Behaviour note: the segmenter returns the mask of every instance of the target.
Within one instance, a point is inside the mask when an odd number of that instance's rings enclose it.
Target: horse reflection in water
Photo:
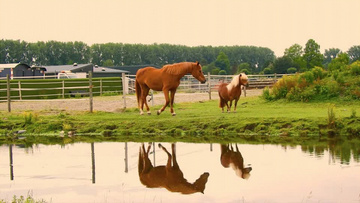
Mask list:
[[[221,145],[221,155],[220,160],[222,165],[226,168],[233,167],[231,168],[235,171],[236,175],[244,179],[248,179],[250,176],[250,171],[253,169],[250,167],[244,167],[244,160],[241,153],[240,152],[237,145],[235,143],[236,151],[234,150],[232,145],[226,144],[228,145]]]
[[[166,165],[163,165],[154,167],[151,162],[148,156],[151,147],[150,143],[146,151],[143,143],[140,148],[139,155],[139,159],[138,168],[139,176],[141,183],[150,188],[157,188],[162,187],[172,192],[179,192],[183,194],[190,194],[198,192],[204,193],[205,187],[210,173],[205,172],[192,184],[187,181],[184,177],[183,173],[180,169],[176,159],[176,145],[174,144],[171,145],[172,149],[172,156],[167,150],[167,149],[160,144],[158,146],[166,152],[168,156],[168,160]]]

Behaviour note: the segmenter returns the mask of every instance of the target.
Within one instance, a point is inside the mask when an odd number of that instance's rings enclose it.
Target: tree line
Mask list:
[[[310,39],[303,50],[300,45],[296,44],[285,50],[283,57],[276,57],[273,51],[269,48],[250,46],[220,46],[216,47],[208,46],[202,46],[190,47],[181,45],[159,44],[143,45],[145,44],[130,44],[116,43],[94,44],[90,46],[82,42],[64,42],[52,41],[31,43],[18,40],[8,40],[2,39],[0,42],[0,63],[25,63],[31,66],[52,65],[61,65],[77,63],[92,63],[96,65],[109,67],[116,66],[145,65],[152,65],[160,67],[166,64],[175,63],[185,61],[199,61],[203,66],[204,72],[211,72],[211,74],[235,74],[240,72],[253,73],[276,73],[299,72],[308,70],[315,66],[325,67],[335,58],[340,54],[346,54],[349,56],[350,61],[358,60],[360,55],[360,46],[353,46],[345,53],[342,52],[338,49],[332,49],[326,50],[324,54],[320,54],[320,47],[314,40]]]

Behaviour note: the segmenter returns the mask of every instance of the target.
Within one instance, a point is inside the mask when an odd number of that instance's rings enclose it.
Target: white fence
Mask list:
[[[62,99],[73,95],[74,96],[78,95],[78,97],[85,96],[89,96],[91,101],[93,94],[103,96],[103,89],[107,87],[106,83],[119,83],[119,85],[111,84],[111,87],[117,89],[113,91],[116,94],[123,94],[124,104],[126,108],[126,94],[135,94],[135,75],[127,75],[123,74],[122,78],[116,81],[109,80],[107,81],[103,80],[93,81],[92,77],[87,78],[90,81],[81,82],[81,84],[77,81],[66,80],[60,80],[57,82],[49,82],[45,83],[35,79],[32,81],[27,80],[26,82],[36,84],[37,88],[21,88],[25,85],[18,80],[16,85],[9,80],[5,83],[0,83],[0,102],[8,102],[8,110],[10,113],[11,109],[10,104],[12,100],[21,100],[30,99],[34,97],[45,99],[51,98],[58,98]],[[211,92],[217,91],[217,86],[223,82],[229,83],[234,75],[212,75],[208,74],[206,83],[202,84],[191,75],[186,75],[181,79],[181,83],[177,90],[179,92],[194,93],[196,92],[209,93],[209,99],[211,99]],[[247,75],[249,79],[249,84],[247,89],[257,88],[260,89],[270,85],[270,87],[285,74],[270,74],[268,75]],[[57,92],[53,94],[43,94],[41,93],[46,90],[56,90]],[[75,83],[69,87],[68,83]],[[59,83],[56,88],[54,83]],[[71,93],[69,90],[77,90]],[[30,94],[25,92],[32,92],[35,94]],[[66,81],[67,85],[65,85],[65,81]],[[246,88],[245,90],[245,96],[246,94]]]

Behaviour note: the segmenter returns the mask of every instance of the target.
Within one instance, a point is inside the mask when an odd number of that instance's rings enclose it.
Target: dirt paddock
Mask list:
[[[43,100],[35,100],[11,101],[11,110],[12,112],[33,110],[31,111],[89,111],[90,105],[89,98],[73,99],[65,99]],[[115,112],[120,110],[124,108],[124,101],[123,96],[106,96],[102,97],[93,97],[93,110],[96,111]],[[209,93],[180,93],[175,93],[175,103],[191,102],[208,101],[209,99]],[[148,102],[149,106],[156,105],[160,105],[164,104],[164,96],[162,92],[158,92],[154,94],[154,101]],[[137,107],[136,95],[126,95],[126,107],[129,108]],[[246,91],[246,96],[248,97],[261,95],[263,89],[253,89]],[[0,111],[7,111],[7,102],[0,102]],[[219,98],[217,92],[212,92],[211,97],[212,100],[218,100]],[[244,93],[240,96],[244,98]],[[150,99],[149,95],[147,99]]]

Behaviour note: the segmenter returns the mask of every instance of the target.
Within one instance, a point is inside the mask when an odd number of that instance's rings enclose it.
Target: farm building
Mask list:
[[[12,63],[10,64],[0,64],[0,78],[9,75],[11,79],[15,77],[24,77],[39,76],[43,76],[45,71],[44,68],[38,67],[31,67],[26,64],[20,63]]]
[[[95,64],[93,71],[93,77],[121,77],[122,75],[122,73],[129,74],[129,71],[122,70],[109,68],[105,67],[99,67],[96,65]]]
[[[79,64],[75,63],[72,65],[58,65],[40,66],[40,68],[45,68],[45,74],[46,76],[55,75],[63,71],[69,71],[73,73],[81,73],[79,72],[88,73],[89,71],[93,71],[93,64]]]

